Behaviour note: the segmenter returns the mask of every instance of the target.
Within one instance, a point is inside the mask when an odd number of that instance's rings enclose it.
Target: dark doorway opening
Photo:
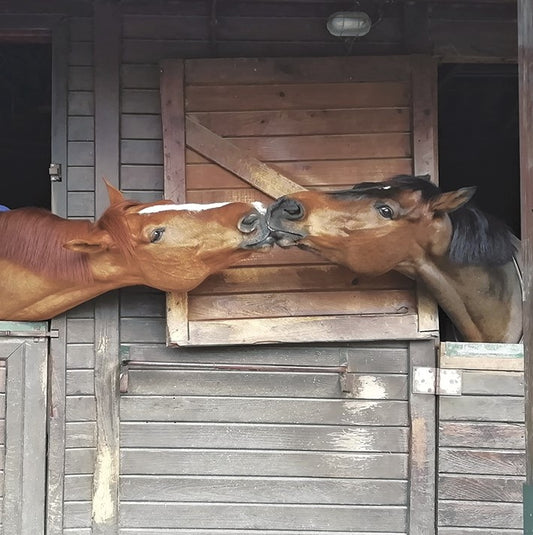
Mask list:
[[[33,43],[0,43],[0,141],[0,204],[13,208],[25,206],[38,206],[50,209],[51,195],[50,180],[48,170],[51,158],[51,44]]]
[[[518,113],[518,77],[516,65],[502,64],[448,64],[440,66],[438,95],[439,107],[439,182],[444,191],[472,185],[477,186],[474,202],[482,209],[505,221],[515,235],[520,236],[519,132]]]
[[[473,200],[478,207],[504,221],[516,236],[520,237],[520,183],[519,150],[518,83],[517,65],[499,64],[447,64],[440,67],[438,93],[439,182],[443,190],[447,191],[466,186],[476,186],[477,190]],[[455,339],[456,334],[448,318],[441,312],[440,317],[441,339]]]

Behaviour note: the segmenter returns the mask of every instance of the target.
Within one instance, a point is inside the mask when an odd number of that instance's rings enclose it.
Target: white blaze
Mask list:
[[[227,202],[223,202],[221,203],[199,204],[185,204],[177,205],[179,204],[156,205],[148,207],[143,209],[138,212],[140,214],[150,214],[159,213],[167,211],[183,211],[198,212],[212,209],[221,207],[231,203]]]

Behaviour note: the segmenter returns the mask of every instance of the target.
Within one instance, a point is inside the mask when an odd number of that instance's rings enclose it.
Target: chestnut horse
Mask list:
[[[463,340],[479,342],[519,342],[522,331],[522,304],[521,279],[518,261],[520,243],[501,222],[475,208],[469,201],[475,192],[475,187],[444,193],[426,178],[401,175],[383,182],[367,182],[356,185],[350,190],[325,193],[313,191],[298,192],[278,199],[267,211],[267,222],[279,245],[286,247],[294,245],[310,250],[333,262],[347,266],[357,274],[374,276],[395,270],[424,284],[459,332]]]
[[[142,203],[125,199],[120,191],[108,185],[110,205],[97,222],[63,219],[43,209],[25,208],[0,213],[0,320],[38,321],[48,319],[109,290],[132,285],[145,285],[165,291],[187,291],[197,286],[208,276],[248,256],[256,249],[270,246],[272,241],[264,220],[265,208],[259,203],[250,204],[241,202],[200,205],[187,204],[178,205],[166,200],[152,203]]]

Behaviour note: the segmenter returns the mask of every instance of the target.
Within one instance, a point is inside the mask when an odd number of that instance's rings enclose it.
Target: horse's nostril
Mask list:
[[[304,210],[301,204],[294,200],[290,199],[286,200],[282,207],[284,218],[292,220],[297,220],[302,218],[304,214]]]
[[[255,213],[251,213],[241,218],[238,224],[238,228],[241,232],[246,233],[250,233],[257,229],[259,219],[259,215]]]

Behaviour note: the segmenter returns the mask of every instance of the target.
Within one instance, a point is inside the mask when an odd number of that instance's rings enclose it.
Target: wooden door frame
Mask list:
[[[5,533],[21,535],[45,535],[46,466],[47,380],[48,341],[46,337],[27,339],[0,338],[0,358],[6,369],[6,436],[4,473],[3,528]]]

